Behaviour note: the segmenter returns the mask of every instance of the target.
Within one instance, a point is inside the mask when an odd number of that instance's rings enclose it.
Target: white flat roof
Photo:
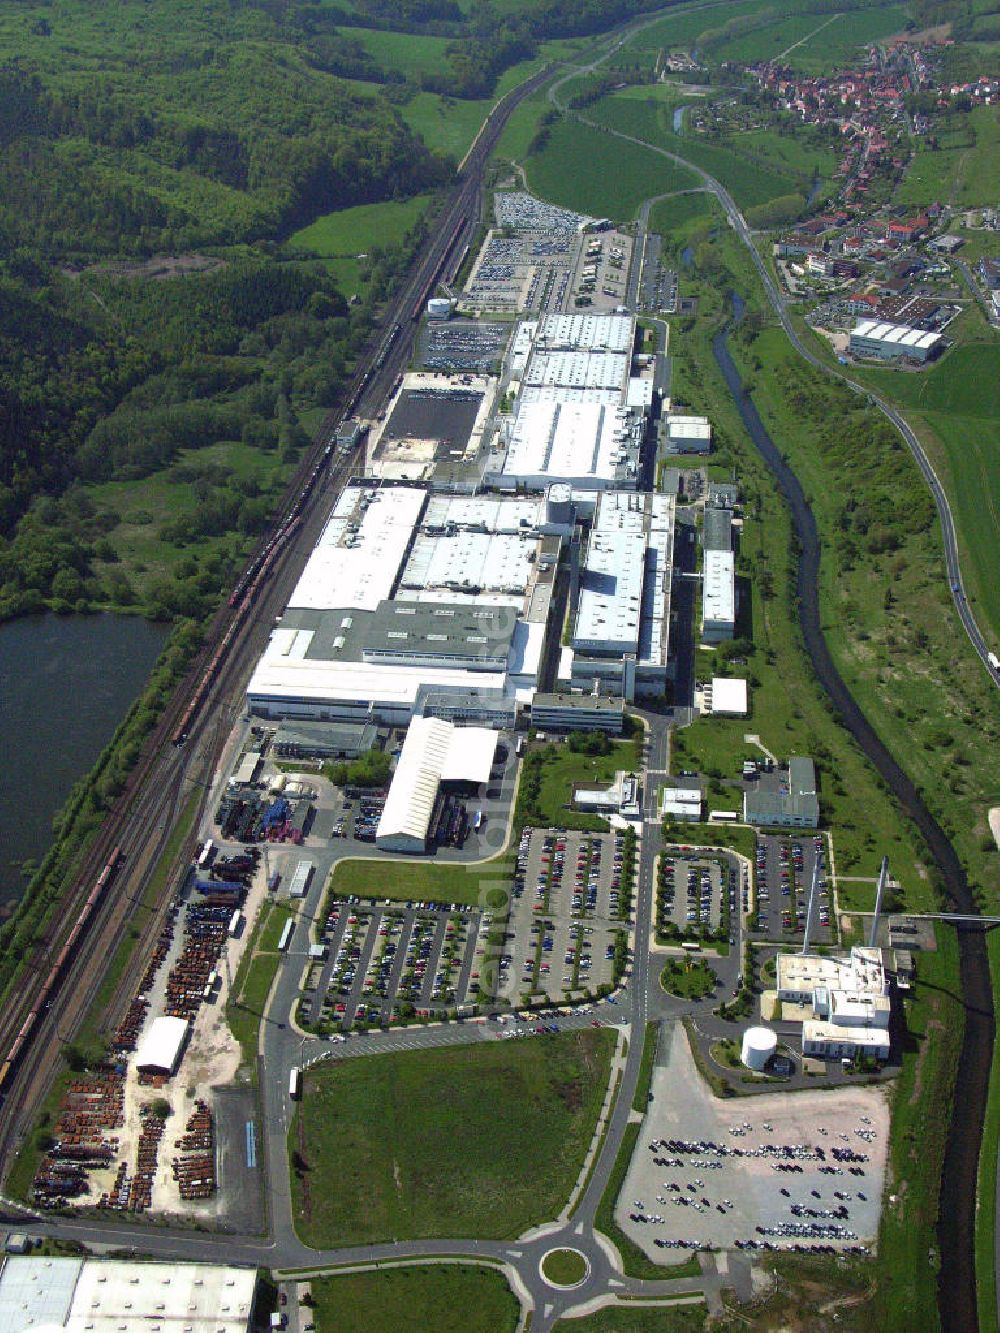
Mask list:
[[[23,1330],[65,1326],[72,1304],[74,1293],[83,1261],[75,1258],[44,1258],[28,1256],[9,1256],[4,1259],[0,1275],[0,1329],[5,1333],[19,1333]]]
[[[426,490],[408,487],[352,487],[345,488],[305,567],[287,605],[303,609],[330,609],[348,607],[373,611],[389,595],[427,498]]]
[[[619,352],[631,352],[634,335],[634,318],[629,315],[605,315],[591,313],[587,314],[548,314],[537,323],[537,340],[540,345],[557,348]]]
[[[555,387],[570,389],[595,389],[614,390],[621,395],[629,375],[629,359],[627,355],[612,352],[571,350],[536,351],[532,356],[523,377],[524,386]]]
[[[418,535],[400,581],[400,589],[448,589],[469,582],[488,592],[525,593],[533,571],[537,542],[534,537],[467,531],[462,531],[451,535]]]
[[[490,495],[432,495],[428,501],[421,525],[424,529],[453,525],[479,528],[490,533],[530,533],[544,518],[544,500],[539,497],[498,497]]]
[[[618,463],[624,452],[630,423],[623,413],[608,404],[556,401],[548,403],[522,402],[518,415],[510,430],[507,452],[502,471],[507,476],[545,480],[565,479],[575,483],[591,480],[610,482],[614,480]]]
[[[742,679],[713,678],[711,683],[712,687],[712,713],[724,713],[742,716],[748,712],[748,688],[747,681]]]
[[[803,1042],[833,1042],[865,1047],[884,1048],[890,1044],[888,1029],[847,1026],[820,1020],[811,1019],[803,1021]]]
[[[605,643],[627,652],[637,652],[639,635],[646,542],[642,532],[626,531],[611,532],[598,529],[592,531],[584,570],[581,574],[579,603],[574,633],[574,644],[579,649],[595,643]]]
[[[851,337],[921,348],[929,348],[941,341],[941,334],[875,320],[861,320],[851,332]]]
[[[732,552],[708,549],[704,554],[703,589],[703,618],[705,622],[724,623],[733,623],[735,619],[735,558]]]
[[[668,419],[667,430],[669,439],[711,439],[712,429],[709,421],[706,417],[690,416],[672,416]]]

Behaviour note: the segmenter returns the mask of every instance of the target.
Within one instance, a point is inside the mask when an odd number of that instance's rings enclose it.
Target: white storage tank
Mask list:
[[[431,297],[427,303],[427,314],[429,318],[436,319],[448,319],[452,311],[452,303],[448,298]]]
[[[756,1072],[763,1072],[769,1060],[775,1055],[777,1047],[777,1036],[773,1031],[762,1026],[756,1026],[746,1030],[743,1036],[741,1054],[742,1062],[750,1069]]]

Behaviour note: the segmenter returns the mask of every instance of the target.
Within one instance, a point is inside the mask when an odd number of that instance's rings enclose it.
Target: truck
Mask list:
[[[293,1100],[298,1100],[301,1095],[301,1069],[298,1067],[292,1067],[289,1076],[289,1097]]]
[[[989,652],[987,655],[988,666],[995,672],[1000,672],[1000,659],[995,652]]]

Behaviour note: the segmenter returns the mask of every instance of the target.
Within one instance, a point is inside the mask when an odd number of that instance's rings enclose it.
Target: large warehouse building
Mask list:
[[[256,1269],[197,1264],[147,1262],[139,1263],[94,1259],[15,1256],[5,1258],[0,1273],[0,1329],[7,1333],[140,1333],[247,1333],[252,1326],[256,1284]]]
[[[669,631],[675,511],[674,498],[664,495],[611,491],[599,495],[581,572],[570,649],[564,650],[560,676],[587,693],[597,689],[632,701],[638,697],[662,696],[673,673]]]
[[[719,643],[733,638],[735,631],[736,607],[735,558],[731,550],[710,549],[704,550],[702,640],[707,643]]]
[[[403,486],[350,486],[344,491],[250,680],[247,703],[256,715],[285,719],[369,721],[401,725],[423,712],[509,722],[520,706],[529,704],[537,681],[555,564],[538,529],[546,514],[544,501],[434,496],[422,488]]]
[[[442,783],[456,782],[466,785],[479,786],[488,782],[499,735],[491,729],[473,726],[458,728],[441,718],[414,718],[409,727],[376,831],[376,845],[383,850],[422,854],[426,849]]]
[[[851,331],[849,344],[851,353],[861,357],[889,360],[906,358],[921,362],[928,361],[943,350],[944,342],[941,334],[875,320],[863,320]]]

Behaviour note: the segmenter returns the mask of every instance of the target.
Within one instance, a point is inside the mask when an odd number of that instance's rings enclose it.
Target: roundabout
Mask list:
[[[590,1262],[582,1252],[573,1248],[554,1248],[544,1254],[539,1266],[541,1274],[548,1285],[563,1290],[571,1290],[583,1284],[590,1275]]]

